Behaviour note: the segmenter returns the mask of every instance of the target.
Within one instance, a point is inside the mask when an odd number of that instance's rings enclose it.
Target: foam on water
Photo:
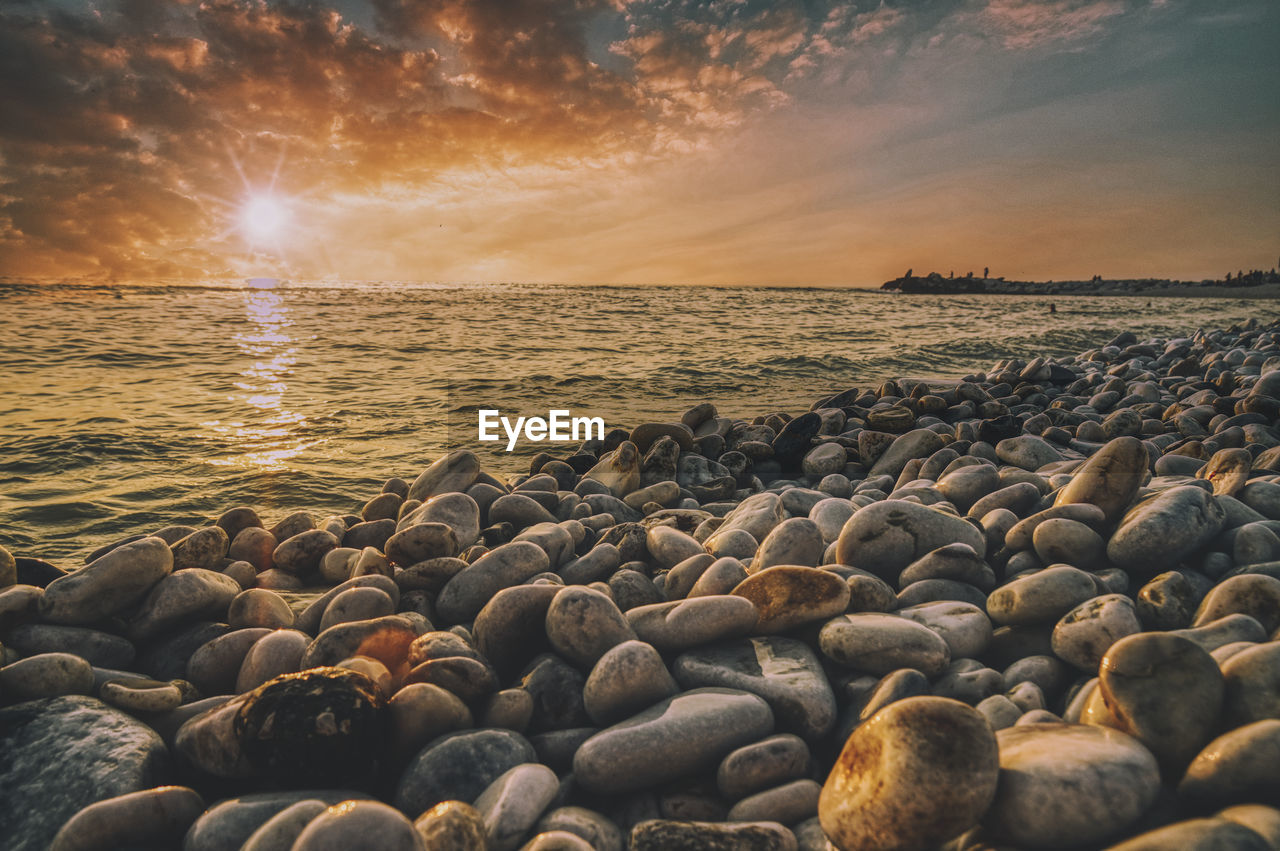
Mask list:
[[[1102,343],[1122,330],[1167,335],[1277,315],[1274,303],[1237,299],[1056,298],[1057,313],[1048,313],[1049,298],[985,296],[928,297],[833,289],[703,289],[651,287],[315,285],[266,288],[211,282],[207,285],[87,286],[0,284],[0,542],[12,551],[68,564],[109,540],[175,523],[201,524],[232,505],[252,505],[269,520],[298,509],[340,514],[355,510],[391,476],[411,477],[448,447],[480,449],[491,469],[514,471],[545,443],[508,455],[476,440],[474,420],[459,421],[481,403],[514,415],[537,415],[553,407],[605,418],[609,428],[673,417],[699,401],[712,400],[724,414],[740,416],[805,409],[823,395],[897,376],[955,376],[985,368],[998,357],[1068,354]]]

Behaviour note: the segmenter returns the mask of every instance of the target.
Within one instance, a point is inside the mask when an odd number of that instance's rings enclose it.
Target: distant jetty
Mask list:
[[[904,276],[884,282],[879,289],[886,291],[920,294],[995,294],[1044,296],[1097,295],[1132,295],[1211,296],[1231,298],[1252,297],[1275,297],[1280,294],[1280,274],[1274,270],[1242,272],[1216,280],[1186,281],[1153,278],[1137,279],[1107,279],[1097,276],[1090,280],[1064,281],[1013,281],[1000,277],[978,277],[970,273],[962,277],[947,276],[935,271],[923,276],[914,275],[910,269]]]

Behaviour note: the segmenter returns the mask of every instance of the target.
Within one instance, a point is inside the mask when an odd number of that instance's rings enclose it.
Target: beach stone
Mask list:
[[[714,560],[701,575],[685,597],[699,597],[729,594],[749,576],[741,563],[737,558],[723,557]]]
[[[570,530],[571,524],[578,525],[576,521],[567,521],[564,525],[553,523],[540,523],[530,527],[513,538],[513,542],[531,542],[543,549],[548,556],[551,569],[556,570],[574,558],[575,539]]]
[[[716,776],[717,788],[725,799],[735,802],[761,791],[804,777],[810,765],[810,751],[804,741],[795,735],[785,733],[769,737],[737,749],[728,754],[720,764]]]
[[[1274,633],[1280,626],[1280,579],[1262,574],[1242,574],[1227,578],[1210,590],[1198,607],[1192,623],[1192,627],[1199,627],[1231,614],[1242,614],[1250,616],[1259,622],[1267,633]]]
[[[377,801],[349,801],[330,807],[310,821],[295,840],[291,851],[340,851],[359,847],[376,848],[380,851],[423,851],[422,838],[410,821],[396,809]]]
[[[0,769],[0,830],[6,848],[15,851],[43,851],[73,816],[96,802],[155,787],[167,777],[169,759],[161,738],[148,726],[92,697],[64,696],[26,702],[0,709],[0,753],[5,754]]]
[[[713,535],[714,545],[708,538],[708,551],[717,559],[728,557],[748,563],[752,560],[759,547],[758,541],[747,532],[739,529],[730,531],[718,536]]]
[[[918,428],[899,435],[878,458],[869,470],[869,477],[884,475],[897,477],[910,460],[926,458],[944,446],[944,440],[935,432],[926,428]]]
[[[1268,841],[1271,850],[1280,847],[1280,809],[1271,806],[1251,804],[1246,804],[1227,808],[1217,813],[1217,818],[1228,820],[1249,828]]]
[[[978,527],[958,517],[915,503],[902,500],[882,500],[858,510],[844,526],[836,543],[836,563],[867,570],[894,585],[905,567],[930,552],[948,544],[965,543],[979,553],[985,552],[985,539]]]
[[[1124,515],[1107,545],[1107,557],[1117,566],[1130,570],[1148,570],[1164,565],[1172,565],[1191,555],[1208,543],[1222,529],[1226,514],[1208,491],[1192,486],[1181,486],[1168,489],[1140,502]]]
[[[1223,702],[1224,678],[1216,662],[1205,650],[1184,637],[1158,633],[1140,633],[1120,639],[1104,654],[1099,671],[1099,691],[1110,713],[1120,724],[1119,728],[1140,740],[1162,765],[1175,772],[1182,769],[1209,740],[1217,726]]]
[[[432,740],[446,733],[470,728],[474,725],[472,712],[459,697],[446,689],[434,684],[418,682],[406,685],[396,691],[388,703],[393,729],[392,737],[393,753],[416,753]]]
[[[978,822],[995,795],[998,772],[996,738],[981,715],[958,701],[934,697],[911,697],[891,703],[851,733],[823,786],[817,810],[824,831],[837,847],[851,849],[927,848],[963,832]]]
[[[1052,518],[1044,521],[1036,526],[1033,536],[1033,544],[1036,554],[1047,564],[1064,563],[1079,566],[1090,567],[1100,562],[1104,555],[1106,544],[1100,535],[1084,523],[1065,518]]]
[[[232,600],[242,590],[234,579],[223,574],[199,568],[190,568],[165,576],[152,588],[129,627],[129,634],[136,642],[149,639],[179,624],[193,620],[221,619],[225,615]]]
[[[701,688],[675,695],[624,721],[595,734],[579,747],[573,759],[573,769],[576,780],[585,790],[600,794],[617,794],[660,785],[676,778],[713,767],[729,752],[746,743],[772,733],[774,722],[773,714],[764,700],[747,692],[718,688]]]
[[[514,529],[521,529],[545,522],[555,523],[556,518],[550,511],[530,496],[520,493],[511,493],[499,497],[489,506],[488,515],[490,523],[509,523]]]
[[[626,611],[626,617],[637,639],[650,644],[662,652],[676,651],[715,641],[741,637],[754,631],[758,620],[758,613],[755,605],[743,597],[727,595],[718,595],[637,606]]]
[[[842,473],[847,462],[847,454],[844,447],[837,443],[827,442],[819,445],[808,451],[804,456],[801,462],[801,469],[804,475],[819,479],[831,474]]]
[[[550,570],[551,563],[545,550],[531,542],[521,541],[502,545],[489,552],[450,579],[443,588],[437,600],[437,610],[441,618],[450,623],[460,623],[472,620],[490,599],[501,590],[521,583],[538,574]]]
[[[1079,605],[1061,618],[1052,633],[1052,647],[1055,655],[1082,670],[1094,672],[1109,648],[1120,639],[1142,631],[1133,602],[1119,593],[1100,596]]]
[[[320,806],[317,814],[332,805],[347,801],[368,799],[368,794],[352,790],[318,790],[312,789],[253,793],[220,801],[209,808],[194,823],[183,841],[183,851],[238,851],[243,848],[247,851],[249,839],[275,817],[296,805],[306,803],[311,810],[317,802]],[[297,826],[296,833],[300,833],[305,824]]]
[[[424,523],[441,523],[453,529],[459,548],[464,549],[474,543],[479,537],[481,529],[481,513],[479,504],[473,497],[465,493],[454,492],[441,494],[428,499],[398,524],[397,532],[409,526]],[[489,523],[501,522],[501,518],[494,518],[493,507],[506,496],[499,498],[489,505]]]
[[[260,573],[271,568],[273,564],[272,556],[280,542],[268,530],[258,527],[248,527],[238,532],[229,545],[226,556],[232,560],[249,562]]]
[[[675,566],[666,574],[663,589],[664,595],[670,600],[686,598],[693,586],[709,566],[717,561],[716,557],[704,552],[686,559]]]
[[[301,669],[333,665],[354,655],[365,655],[382,662],[390,669],[398,669],[407,657],[409,647],[421,632],[425,631],[406,615],[391,615],[376,618],[334,625],[320,633],[306,650],[300,663]]]
[[[794,565],[816,567],[821,561],[826,545],[817,526],[806,517],[794,517],[784,521],[774,528],[759,546],[752,567],[755,572],[778,565]]]
[[[806,566],[789,565],[768,567],[752,574],[733,589],[731,595],[748,599],[756,607],[759,619],[754,630],[758,633],[771,634],[785,632],[808,623],[828,619],[846,611],[850,597],[850,588],[841,577],[833,573]],[[785,527],[785,522],[775,532]]]
[[[481,464],[477,455],[469,450],[459,449],[439,458],[422,471],[409,487],[406,499],[425,501],[436,495],[453,492],[464,492],[475,482],[481,471]]]
[[[995,447],[996,456],[1003,462],[1028,471],[1034,471],[1051,463],[1062,460],[1062,455],[1049,442],[1038,436],[1024,434],[1019,436],[1005,439],[998,442]]]
[[[934,579],[943,579],[962,582],[988,592],[995,587],[996,579],[993,570],[971,546],[961,543],[944,545],[931,551],[908,565],[898,577],[898,588],[903,589],[916,582]]]
[[[1234,851],[1268,851],[1274,846],[1256,832],[1245,826],[1222,818],[1200,818],[1176,822],[1144,833],[1112,846],[1108,851],[1162,851],[1173,848],[1183,851],[1215,851],[1219,849]]]
[[[546,614],[552,600],[564,589],[553,585],[523,585],[501,590],[487,602],[476,617],[472,629],[477,649],[490,662],[504,679],[514,674],[536,655],[549,649],[550,645],[545,628]]]
[[[1106,529],[1107,521],[1101,508],[1087,503],[1054,505],[1016,522],[1008,528],[1003,538],[1004,546],[1011,552],[1019,552],[1033,548],[1035,531],[1044,522],[1054,519],[1066,519],[1081,523],[1096,531]]]
[[[651,645],[632,639],[615,645],[602,655],[591,670],[583,689],[583,702],[585,710],[593,722],[600,726],[607,726],[630,716],[676,693],[678,689],[660,655]]]
[[[172,711],[182,703],[184,693],[176,684],[145,679],[131,679],[108,680],[99,687],[99,696],[104,702],[129,712],[156,713]]]
[[[300,631],[291,629],[279,629],[262,636],[250,645],[244,655],[236,675],[234,691],[243,694],[278,676],[300,670],[302,658],[311,641],[310,637]]]
[[[581,838],[588,843],[587,847],[599,851],[623,851],[624,847],[622,831],[609,818],[596,811],[576,806],[564,806],[555,809],[543,816],[536,825],[536,830],[540,833],[553,832],[568,832]]]
[[[795,835],[784,826],[775,822],[741,822],[737,823],[659,820],[655,819],[638,822],[632,829],[627,846],[630,851],[797,851]]]
[[[968,603],[940,601],[899,608],[895,615],[917,622],[937,633],[948,644],[951,658],[977,658],[985,649],[992,639],[992,627],[987,615],[978,607]]]
[[[938,481],[937,490],[960,511],[967,512],[977,501],[1002,487],[997,468],[991,464],[979,463],[968,466],[961,467],[943,475]]]
[[[1254,460],[1253,455],[1245,448],[1223,448],[1214,453],[1205,465],[1196,472],[1195,477],[1210,482],[1214,495],[1237,496],[1247,483]]]
[[[405,813],[421,813],[445,800],[474,801],[496,779],[515,766],[537,760],[533,747],[523,736],[513,731],[496,729],[480,729],[447,734],[433,741],[413,758],[400,777],[395,794],[396,807]]]
[[[143,598],[152,587],[171,572],[173,563],[170,548],[161,538],[149,537],[120,546],[89,564],[51,582],[44,590],[40,604],[41,616],[48,621],[72,625],[92,623],[120,613]]]
[[[375,549],[380,552],[385,548],[388,540],[395,535],[397,524],[392,518],[358,523],[342,530],[336,530],[332,533],[339,538],[341,545],[340,549],[347,548],[358,550]],[[322,558],[320,571],[324,571],[325,563]]]
[[[588,671],[610,648],[635,638],[630,624],[609,596],[598,591],[583,587],[569,587],[557,594],[547,609],[546,622],[547,636],[553,648],[573,664]]]
[[[332,588],[312,601],[302,612],[297,615],[295,625],[300,630],[314,636],[320,631],[319,627],[325,610],[332,600],[341,593],[351,588],[362,587],[376,587],[386,592],[398,604],[400,591],[395,581],[388,577],[377,575],[367,575],[365,576],[353,577]]]
[[[452,557],[460,552],[459,540],[453,528],[442,523],[426,522],[412,525],[396,533],[386,542],[385,553],[391,562],[402,567],[407,567],[430,559]]]
[[[17,563],[15,558],[5,547],[0,547],[0,590],[18,583],[18,578]]]
[[[1136,610],[1140,620],[1146,629],[1170,630],[1189,627],[1202,597],[1201,592],[1184,573],[1177,571],[1167,571],[1158,575],[1141,587],[1135,600]]]
[[[641,479],[641,457],[639,448],[629,440],[623,440],[616,449],[602,456],[600,461],[583,474],[583,478],[596,481],[606,486],[614,497],[620,499],[640,487]]]
[[[1057,620],[1076,607],[1094,598],[1097,594],[1097,586],[1092,576],[1084,571],[1068,565],[1053,565],[1029,575],[1018,577],[990,593],[986,601],[986,609],[992,621],[998,624],[1009,625],[1046,623]]]
[[[31,700],[68,695],[88,695],[94,687],[93,669],[89,662],[79,656],[68,653],[54,652],[34,655],[19,660],[0,668],[0,693],[10,700]]]
[[[1204,807],[1246,803],[1274,804],[1280,794],[1280,720],[1266,719],[1245,725],[1225,733],[1212,740],[1192,761],[1177,787],[1179,799],[1193,807]]]
[[[252,588],[241,592],[232,599],[227,610],[227,623],[234,629],[253,627],[272,629],[288,628],[294,625],[295,615],[285,599],[275,592],[263,589]]]
[[[1265,631],[1256,619],[1242,614],[1235,614],[1223,617],[1200,627],[1171,631],[1172,633],[1189,638],[1211,653],[1224,646],[1241,641],[1259,643],[1268,640]]]
[[[817,655],[803,642],[792,638],[768,637],[729,641],[688,651],[677,657],[671,668],[675,678],[684,688],[712,687],[731,688],[758,695],[768,703],[779,726],[813,742],[830,732],[836,722],[836,700]]]
[[[840,498],[828,498],[816,503],[810,511],[808,517],[817,527],[825,545],[836,541],[843,526],[854,513],[855,507],[848,499]]]
[[[279,541],[283,541],[300,533],[317,528],[316,521],[308,511],[297,511],[288,515],[270,529],[271,534]]]
[[[1069,483],[1059,490],[1054,502],[1056,506],[1080,503],[1092,504],[1102,509],[1108,522],[1118,521],[1132,502],[1147,475],[1149,460],[1147,447],[1135,437],[1123,436],[1109,441],[1076,470]]]
[[[328,805],[318,799],[308,799],[292,804],[268,819],[250,835],[241,847],[241,851],[289,851],[298,837],[309,823],[328,809]]]
[[[321,633],[338,624],[350,623],[379,618],[394,614],[396,606],[390,595],[380,588],[366,586],[346,589],[334,597],[325,608],[318,628]]]
[[[312,529],[298,533],[291,537],[283,539],[273,552],[272,563],[275,568],[295,576],[299,576],[315,572],[319,569],[321,560],[330,551],[340,546],[340,540],[332,532],[322,529]]]
[[[173,570],[177,571],[194,568],[215,571],[219,569],[223,559],[227,554],[230,542],[227,531],[217,526],[198,529],[170,546],[173,554]]]
[[[385,746],[385,700],[366,676],[345,669],[326,667],[278,676],[247,694],[235,717],[234,730],[244,755],[257,773],[287,783],[317,782],[336,786],[351,783],[359,785],[371,777]]]
[[[1274,640],[1263,644],[1248,645],[1221,664],[1225,687],[1223,703],[1223,724],[1228,727],[1236,727],[1262,720],[1280,717],[1280,642]]]
[[[129,847],[164,845],[176,847],[190,826],[206,807],[196,790],[180,786],[163,786],[130,793],[96,802],[79,811],[59,829],[48,851],[93,851]]]
[[[773,529],[787,518],[781,497],[776,493],[763,492],[747,497],[725,516],[724,521],[715,532],[705,542],[705,549],[715,555],[734,555],[729,552],[720,552],[718,548],[720,543],[729,533],[740,530],[749,534],[754,541],[759,542],[764,540]]]
[[[810,779],[800,779],[752,795],[737,802],[730,810],[727,816],[728,822],[770,821],[787,824],[794,824],[816,815],[821,786],[815,781]]]
[[[484,821],[488,847],[494,851],[515,851],[559,791],[559,782],[554,772],[543,764],[527,763],[512,768],[493,781],[475,801],[474,805]]]
[[[703,546],[690,536],[673,528],[666,526],[656,526],[649,529],[646,534],[646,542],[649,553],[656,562],[663,567],[670,568],[688,559],[705,553]]]
[[[1034,723],[1009,727],[998,732],[1000,780],[995,799],[982,822],[991,835],[1022,848],[1056,848],[1098,844],[1135,824],[1156,798],[1161,781],[1155,758],[1135,739],[1122,732],[1102,727],[1055,723]]]
[[[93,665],[110,668],[120,668],[129,665],[137,654],[133,644],[123,637],[106,632],[87,628],[52,624],[26,623],[15,627],[6,634],[5,646],[19,651],[28,656],[44,653],[70,653],[80,657]]]
[[[456,800],[448,800],[435,805],[419,816],[413,824],[423,839],[427,849],[450,849],[454,851],[487,851],[487,836],[483,819],[479,812],[470,804]]]
[[[839,664],[875,675],[884,675],[900,668],[913,668],[933,677],[943,671],[951,660],[949,646],[937,633],[914,621],[891,614],[858,613],[834,618],[823,626],[819,634],[819,646],[826,656]]]

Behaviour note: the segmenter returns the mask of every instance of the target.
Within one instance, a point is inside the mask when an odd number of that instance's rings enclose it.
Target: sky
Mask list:
[[[1280,5],[1273,0],[708,0],[4,0],[0,5],[0,277],[121,281],[273,275],[298,279],[871,286],[911,269],[1039,280],[1115,277],[1219,278],[1230,270],[1275,267],[1280,247]]]

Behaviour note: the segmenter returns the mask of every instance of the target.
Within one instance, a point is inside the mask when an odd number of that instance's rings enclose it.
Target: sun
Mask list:
[[[279,198],[270,194],[257,194],[249,197],[242,207],[240,213],[240,226],[243,232],[251,241],[258,243],[277,242],[289,221],[290,213],[287,204]]]

